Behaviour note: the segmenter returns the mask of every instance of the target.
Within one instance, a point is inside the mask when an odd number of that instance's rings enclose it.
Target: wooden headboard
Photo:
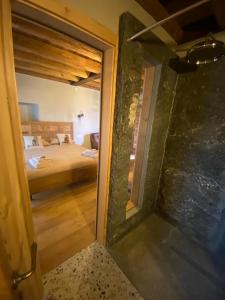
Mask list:
[[[61,122],[41,121],[33,121],[29,122],[26,122],[22,123],[22,134],[25,135],[29,135],[40,136],[47,141],[49,141],[54,138],[57,138],[57,133],[61,133],[70,134],[72,139],[73,137],[73,123],[71,122]]]

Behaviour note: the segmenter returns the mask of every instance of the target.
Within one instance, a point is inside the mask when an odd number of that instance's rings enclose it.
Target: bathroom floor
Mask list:
[[[110,253],[123,271],[143,296],[147,300],[225,300],[225,282],[221,275],[219,275],[212,260],[206,252],[195,243],[186,238],[178,229],[167,222],[157,215],[152,215],[130,232],[110,249]]]
[[[134,287],[122,272],[104,247],[99,245],[96,241],[87,248],[78,253],[48,273],[43,276],[43,281],[45,289],[46,298],[57,300],[82,300],[80,299],[89,300],[110,299],[121,300],[139,300],[143,299]]]

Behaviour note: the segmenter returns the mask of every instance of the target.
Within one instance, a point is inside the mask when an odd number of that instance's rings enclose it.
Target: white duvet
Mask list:
[[[97,168],[98,158],[87,157],[82,154],[86,149],[78,145],[72,144],[66,144],[64,145],[54,145],[41,148],[37,147],[37,148],[26,149],[25,152],[26,165],[28,177],[28,179],[32,179],[45,176],[56,173],[64,171],[78,168],[90,165],[96,165]],[[29,159],[32,159],[34,157],[39,157],[44,156],[52,161],[50,165],[46,159],[46,166],[42,165],[42,168],[32,168],[29,164]]]

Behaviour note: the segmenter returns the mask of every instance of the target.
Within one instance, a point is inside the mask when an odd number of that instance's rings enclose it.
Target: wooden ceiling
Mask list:
[[[221,31],[225,29],[225,0],[211,0],[211,1],[200,6],[168,22],[163,25],[164,28],[177,42],[179,44],[202,37],[206,35],[211,32],[213,33]],[[136,0],[157,22],[180,10],[199,1],[200,0]]]
[[[57,31],[14,14],[12,18],[13,36],[13,40],[15,63],[16,72],[62,82],[72,85],[85,87],[99,90],[101,85],[102,52],[95,49],[86,44]]]

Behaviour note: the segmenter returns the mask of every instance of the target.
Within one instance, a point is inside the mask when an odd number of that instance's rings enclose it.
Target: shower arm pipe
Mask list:
[[[127,39],[128,42],[132,41],[143,34],[163,24],[180,15],[184,14],[184,13],[202,5],[206,3],[212,1],[210,0],[202,0],[185,8],[175,13],[160,21],[154,23],[148,27],[135,34],[131,37]]]

